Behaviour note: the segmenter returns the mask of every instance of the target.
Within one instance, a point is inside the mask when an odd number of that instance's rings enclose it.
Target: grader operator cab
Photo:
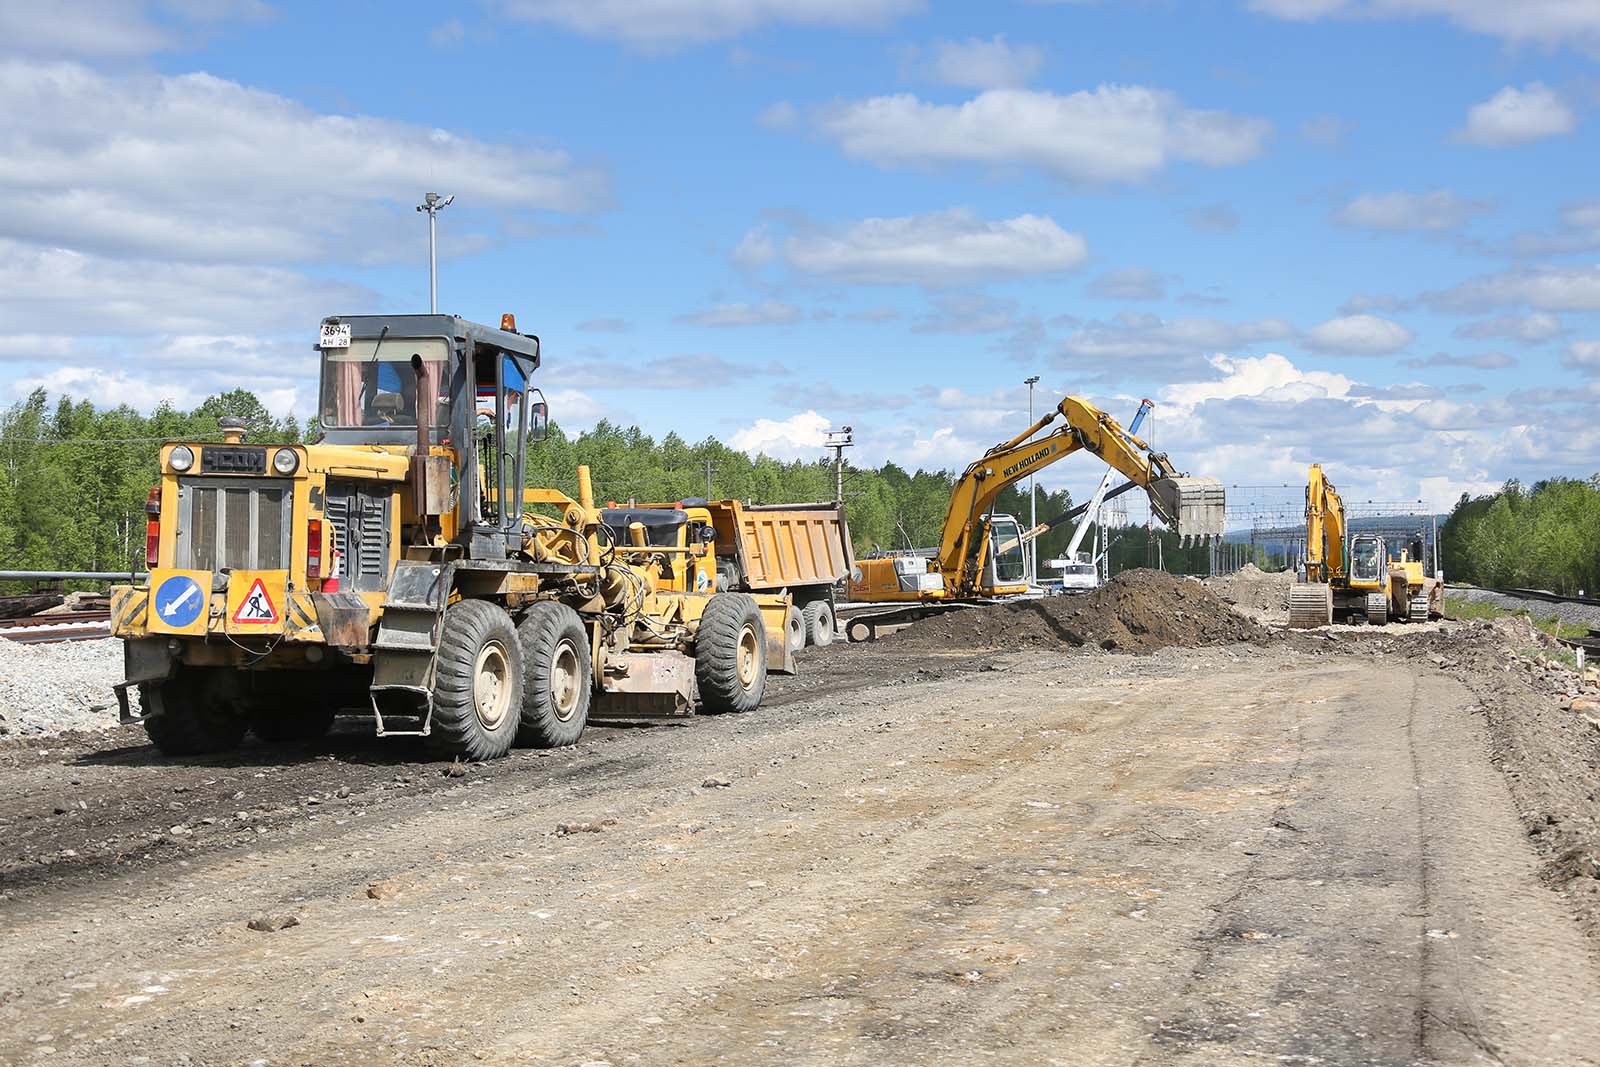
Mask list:
[[[346,708],[370,712],[379,735],[419,735],[440,753],[474,759],[502,756],[515,743],[550,746],[574,743],[590,716],[745,711],[760,703],[768,669],[793,670],[782,639],[789,598],[668,588],[649,563],[653,550],[619,542],[595,503],[588,468],[577,469],[578,498],[550,488],[524,488],[526,447],[543,434],[547,409],[533,381],[541,360],[538,337],[518,333],[510,315],[495,329],[445,315],[335,317],[322,322],[318,443],[268,446],[247,442],[240,426],[225,426],[223,442],[173,442],[160,449],[161,477],[148,502],[147,583],[112,590],[112,633],[125,641],[126,680],[116,687],[123,722],[140,721],[164,753],[185,754],[232,748],[249,729],[269,742],[319,736]],[[135,714],[127,691],[135,686],[141,698]]]

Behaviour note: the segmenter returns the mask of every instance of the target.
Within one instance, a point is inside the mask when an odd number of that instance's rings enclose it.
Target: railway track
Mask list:
[[[0,638],[26,644],[98,639],[109,636],[110,609],[95,610],[47,614],[11,619],[0,619]]]

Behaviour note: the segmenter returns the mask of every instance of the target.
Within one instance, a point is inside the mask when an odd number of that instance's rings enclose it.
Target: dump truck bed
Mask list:
[[[842,509],[831,503],[815,503],[772,505],[745,505],[738,501],[720,501],[707,504],[716,528],[719,555],[727,554],[724,547],[731,545],[739,570],[752,590],[832,584],[847,577],[855,565],[846,518]]]

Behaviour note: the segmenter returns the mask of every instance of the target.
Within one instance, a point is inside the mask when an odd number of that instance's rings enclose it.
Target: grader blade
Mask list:
[[[1152,494],[1164,519],[1173,531],[1185,539],[1203,540],[1210,537],[1221,537],[1225,531],[1226,514],[1225,491],[1221,482],[1214,478],[1200,477],[1161,478],[1152,484]]]

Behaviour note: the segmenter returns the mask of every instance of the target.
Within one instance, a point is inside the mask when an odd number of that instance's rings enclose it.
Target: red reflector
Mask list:
[[[309,519],[307,526],[307,541],[306,574],[307,579],[320,579],[322,575],[322,523],[320,519]]]
[[[159,566],[159,544],[160,528],[159,519],[161,495],[160,485],[156,485],[148,491],[145,508],[147,515],[147,535],[145,551],[145,562],[147,570]]]

